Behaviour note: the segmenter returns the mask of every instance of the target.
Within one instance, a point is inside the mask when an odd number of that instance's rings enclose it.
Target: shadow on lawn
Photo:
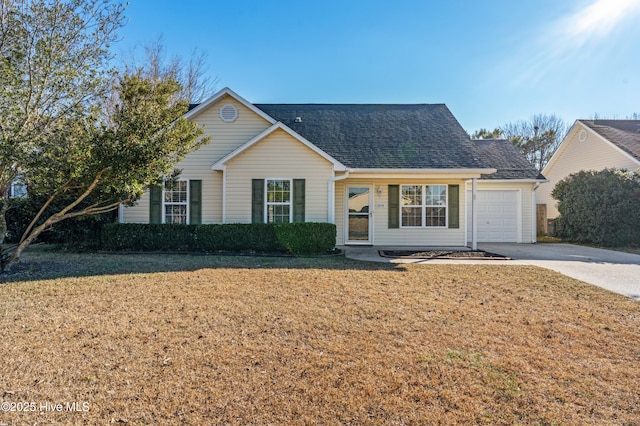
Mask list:
[[[274,269],[278,268],[293,269],[360,270],[366,271],[389,270],[402,271],[406,269],[401,265],[367,262],[348,259],[341,255],[334,255],[311,257],[249,255],[207,254],[130,253],[73,253],[38,247],[25,252],[20,262],[12,267],[9,272],[0,274],[0,283],[7,283],[64,278],[125,274],[137,274],[192,271],[203,269],[236,268],[241,269]]]

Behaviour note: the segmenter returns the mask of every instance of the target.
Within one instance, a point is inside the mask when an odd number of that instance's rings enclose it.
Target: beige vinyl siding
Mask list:
[[[335,201],[336,212],[335,219],[337,230],[337,245],[344,245],[346,240],[345,219],[346,221],[345,200],[347,186],[372,185],[373,195],[373,204],[370,208],[372,212],[373,228],[373,245],[404,246],[464,246],[465,238],[464,205],[465,201],[464,180],[386,179],[358,179],[354,178],[336,182]],[[406,228],[388,229],[388,186],[393,184],[406,185],[412,184],[421,185],[445,185],[456,184],[460,185],[460,228]],[[381,187],[381,193],[377,192],[377,187]]]
[[[212,137],[210,142],[199,149],[188,154],[176,167],[183,170],[180,179],[195,179],[202,180],[202,223],[222,223],[222,172],[211,171],[212,164],[233,151],[269,127],[270,123],[231,97],[226,95],[191,120],[197,124],[204,127],[205,135]],[[138,204],[133,207],[128,207],[123,210],[123,222],[148,223],[149,209],[148,194],[145,194]],[[227,104],[233,104],[238,109],[238,118],[232,122],[224,122],[220,117],[220,108]]]
[[[589,129],[579,123],[573,129],[561,146],[552,163],[542,173],[550,181],[540,185],[537,191],[537,203],[547,205],[547,218],[556,218],[559,214],[556,207],[557,202],[551,195],[553,189],[558,182],[573,173],[583,170],[591,170],[598,171],[607,168],[613,168],[634,170],[638,168],[638,163]],[[586,130],[586,138],[582,143],[579,139],[580,130]]]
[[[535,241],[533,229],[535,218],[535,214],[533,204],[533,183],[499,182],[492,183],[485,181],[477,180],[477,190],[501,190],[518,191],[520,208],[520,238],[519,242],[524,243],[531,243]],[[471,184],[467,184],[466,189],[471,191]],[[469,216],[468,220],[472,220]]]
[[[122,223],[149,223],[149,214],[150,204],[149,206],[150,199],[148,191],[141,198],[134,207],[124,207],[122,210]]]
[[[226,163],[227,199],[226,223],[251,223],[251,189],[252,179],[305,179],[305,222],[326,222],[328,218],[328,181],[331,177],[333,168],[332,164],[282,130],[278,130]]]

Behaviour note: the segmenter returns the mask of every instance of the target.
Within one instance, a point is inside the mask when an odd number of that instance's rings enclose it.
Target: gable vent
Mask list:
[[[585,141],[587,137],[586,130],[582,129],[579,134],[579,140],[580,142],[584,142]]]
[[[226,104],[221,107],[220,112],[220,118],[225,122],[232,122],[236,120],[238,116],[238,111],[236,107],[234,105],[230,104]]]

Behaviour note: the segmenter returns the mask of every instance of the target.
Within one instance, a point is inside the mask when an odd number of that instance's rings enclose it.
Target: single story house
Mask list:
[[[536,188],[544,179],[506,140],[473,141],[444,104],[395,105],[323,104],[252,104],[226,87],[187,113],[186,118],[200,125],[211,139],[209,143],[188,155],[177,167],[183,170],[179,179],[150,191],[134,206],[120,208],[119,221],[125,223],[211,223],[294,222],[299,221],[336,223],[338,245],[451,246],[473,246],[482,241],[532,243],[536,237],[535,220]]]
[[[538,190],[538,202],[547,206],[547,219],[554,219],[559,215],[556,205],[556,201],[551,195],[556,184],[569,175],[583,170],[599,171],[609,168],[636,170],[640,168],[640,120],[577,120],[575,122],[542,172],[549,181],[542,184]]]

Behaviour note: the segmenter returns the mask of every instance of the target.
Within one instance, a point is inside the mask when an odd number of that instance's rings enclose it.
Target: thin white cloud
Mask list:
[[[597,0],[585,8],[567,17],[560,20],[557,27],[561,39],[559,41],[564,43],[567,48],[574,48],[579,47],[591,39],[597,39],[605,37],[621,22],[630,19],[640,11],[640,0]]]
[[[594,52],[593,48],[604,42],[610,42],[614,31],[620,30],[628,25],[634,25],[638,22],[634,21],[640,13],[640,0],[596,0],[568,15],[559,17],[549,25],[540,29],[541,35],[533,44],[529,44],[520,58],[521,71],[516,80],[516,84],[535,82],[541,80],[559,66],[567,63],[579,57],[591,56]]]

